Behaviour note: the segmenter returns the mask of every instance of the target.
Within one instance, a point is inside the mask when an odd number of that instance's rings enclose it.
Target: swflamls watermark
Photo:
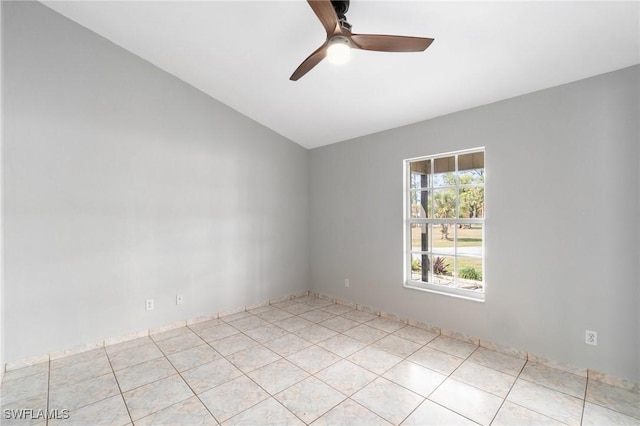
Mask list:
[[[46,419],[53,420],[62,420],[70,418],[70,413],[68,409],[51,409],[47,410],[43,409],[3,409],[3,418],[6,420],[42,420]]]

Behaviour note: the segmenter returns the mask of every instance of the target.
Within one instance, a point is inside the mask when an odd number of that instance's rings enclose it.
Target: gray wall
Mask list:
[[[310,164],[310,271],[312,290],[538,354],[552,359],[634,380],[640,381],[639,302],[639,158],[638,103],[639,66],[377,134],[312,150]],[[482,303],[402,288],[403,224],[402,197],[403,159],[481,146],[486,147],[486,303]],[[598,331],[598,347],[584,345],[584,329]],[[350,278],[350,288],[344,288],[344,278]]]
[[[308,289],[308,151],[243,116],[157,68],[37,3],[3,2],[4,104],[3,160],[5,224],[5,360],[9,362],[202,315],[235,308]],[[153,297],[156,310],[144,312],[144,300]],[[184,305],[175,306],[176,293],[184,294]]]

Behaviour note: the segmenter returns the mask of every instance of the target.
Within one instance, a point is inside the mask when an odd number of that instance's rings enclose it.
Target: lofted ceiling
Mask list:
[[[313,148],[416,122],[577,80],[640,63],[640,2],[476,1],[386,1],[352,0],[347,16],[354,33],[392,34],[435,38],[434,43],[423,53],[388,53],[354,50],[349,63],[338,67],[324,61],[295,83],[288,79],[299,64],[325,40],[324,29],[306,1],[263,1],[48,1],[44,4],[186,82],[245,115],[304,147]]]

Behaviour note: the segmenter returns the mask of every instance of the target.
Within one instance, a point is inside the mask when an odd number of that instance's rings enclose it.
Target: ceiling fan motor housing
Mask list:
[[[349,8],[350,1],[348,0],[331,0],[331,2],[338,17],[344,17]]]
[[[332,5],[338,17],[339,25],[340,23],[341,28],[351,32],[353,26],[347,21],[346,14],[349,8],[350,0],[331,0]]]

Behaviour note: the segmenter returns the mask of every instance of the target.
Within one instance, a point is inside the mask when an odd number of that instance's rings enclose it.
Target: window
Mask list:
[[[484,300],[484,251],[485,183],[484,148],[446,154],[405,160],[405,286],[476,299]]]

